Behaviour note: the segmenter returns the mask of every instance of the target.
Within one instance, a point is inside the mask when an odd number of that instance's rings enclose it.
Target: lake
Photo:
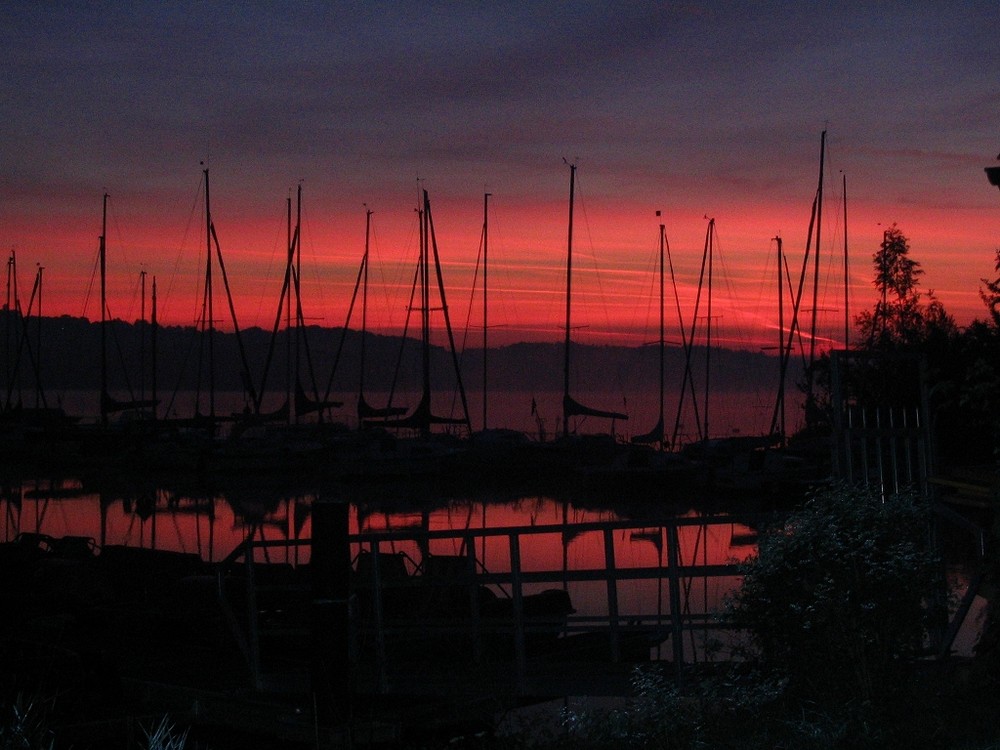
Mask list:
[[[676,534],[675,564],[693,567],[723,565],[743,560],[754,551],[755,531],[744,518],[684,508],[689,503],[648,498],[625,511],[591,497],[580,503],[539,494],[480,492],[466,496],[436,492],[433,482],[419,488],[412,483],[331,486],[319,492],[291,494],[252,483],[226,490],[202,491],[146,485],[93,490],[74,479],[30,480],[6,486],[2,501],[2,539],[8,542],[23,532],[91,538],[96,546],[122,545],[196,554],[208,562],[222,561],[246,540],[285,543],[267,549],[267,561],[301,565],[309,562],[309,544],[294,544],[311,538],[311,506],[321,498],[348,502],[352,559],[372,546],[371,537],[392,533],[393,539],[381,542],[381,552],[406,558],[412,573],[426,552],[439,557],[465,555],[467,540],[474,537],[476,563],[484,573],[509,574],[512,567],[508,536],[498,531],[520,529],[517,568],[536,579],[524,586],[526,596],[551,587],[567,590],[579,624],[606,620],[613,605],[622,621],[667,625],[670,613],[668,576],[648,572],[666,567],[671,552],[667,528],[672,524]],[[686,576],[681,582],[681,601],[686,617],[703,621],[721,610],[725,596],[738,582],[737,576]],[[615,603],[610,606],[608,581],[600,578],[610,559],[618,571],[647,571],[645,577],[632,573],[615,582]],[[509,596],[509,584],[494,586],[500,596]],[[698,658],[689,647],[687,658]]]
[[[514,429],[537,438],[540,433],[550,439],[562,431],[562,393],[545,389],[490,392],[487,417],[489,427]],[[588,390],[572,395],[590,408],[625,412],[630,419],[613,421],[591,418],[575,419],[570,428],[584,433],[613,432],[623,440],[649,432],[657,421],[659,393],[639,389],[626,396],[617,390]],[[768,434],[775,405],[775,393],[754,388],[745,390],[717,390],[708,403],[709,434],[714,437]],[[704,400],[699,397],[696,412],[689,391],[685,396],[683,407],[679,409],[680,391],[676,389],[664,393],[665,427],[672,434],[676,422],[678,429],[678,442],[682,445],[696,440],[706,417]],[[49,405],[58,404],[70,414],[94,421],[99,413],[99,396],[93,391],[66,390],[48,395]],[[208,412],[208,395],[184,392],[173,395],[161,393],[158,414],[174,417],[191,416],[197,401],[203,414]],[[330,411],[330,418],[357,427],[356,393],[333,392],[330,399],[341,401],[345,406]],[[789,434],[802,426],[802,394],[790,387],[786,402],[787,428]],[[224,415],[241,412],[246,404],[241,392],[218,392],[215,397],[217,414]],[[470,388],[465,391],[473,430],[480,430],[483,424],[482,389]],[[461,402],[457,394],[435,396],[433,413],[448,416],[460,415]],[[419,402],[419,392],[396,392],[392,404],[412,408]],[[366,391],[366,400],[373,406],[385,405],[390,397],[386,391]],[[272,394],[262,403],[262,412],[277,409],[284,396]],[[129,393],[115,392],[112,397],[123,400],[131,398]]]

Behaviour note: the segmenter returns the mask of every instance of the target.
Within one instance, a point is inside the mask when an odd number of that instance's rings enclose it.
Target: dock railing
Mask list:
[[[709,644],[729,628],[722,616],[722,596],[736,585],[740,574],[738,560],[708,553],[709,536],[727,534],[749,521],[724,515],[633,521],[603,521],[494,528],[371,530],[349,536],[352,561],[349,640],[352,689],[357,692],[389,694],[498,693],[521,695],[614,694],[626,690],[634,665],[659,661],[680,680],[689,664],[714,658]],[[252,611],[249,631],[255,671],[268,660],[261,652],[261,627]],[[288,542],[247,541],[242,560],[260,562],[268,549]],[[571,560],[567,550],[584,539],[588,550],[584,560]],[[649,542],[656,553],[634,554],[633,542]]]

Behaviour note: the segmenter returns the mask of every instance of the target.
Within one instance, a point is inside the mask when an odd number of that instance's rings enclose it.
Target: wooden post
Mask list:
[[[349,506],[344,502],[317,500],[312,507],[312,543],[311,560],[313,603],[313,647],[312,688],[316,699],[317,721],[328,726],[332,721],[348,717],[350,713],[351,679],[349,660],[349,603],[350,589]]]
[[[620,661],[619,632],[619,607],[617,591],[617,576],[613,533],[611,529],[604,529],[603,534],[604,550],[605,554],[606,578],[609,624],[609,642],[611,661],[616,664]]]
[[[516,682],[517,694],[522,695],[527,691],[527,666],[522,580],[519,536],[515,531],[508,535],[512,589],[512,605],[513,609]]]
[[[675,670],[678,683],[681,682],[684,661],[683,648],[683,629],[679,572],[680,561],[679,552],[679,537],[677,525],[672,523],[666,526],[668,550],[668,575],[672,628],[671,637]]]

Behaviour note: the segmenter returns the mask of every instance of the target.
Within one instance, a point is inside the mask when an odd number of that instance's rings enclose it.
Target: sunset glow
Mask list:
[[[356,17],[323,9],[282,17],[260,7],[235,20],[221,7],[198,19],[155,3],[130,13],[42,7],[7,10],[2,38],[11,55],[1,194],[5,249],[17,255],[19,301],[25,308],[37,267],[44,267],[43,314],[101,317],[95,274],[103,192],[111,194],[107,243],[110,315],[132,321],[142,316],[140,272],[157,281],[159,322],[191,326],[199,320],[205,263],[203,159],[211,169],[212,211],[241,327],[273,325],[287,250],[287,198],[303,185],[302,302],[307,323],[343,326],[364,247],[365,206],[374,211],[368,318],[372,331],[397,334],[404,324],[417,253],[418,190],[429,190],[452,323],[481,344],[483,192],[489,192],[490,345],[561,338],[564,330],[569,159],[578,165],[573,288],[573,337],[584,342],[640,345],[657,336],[657,225],[665,223],[678,291],[668,282],[666,339],[679,342],[678,300],[686,329],[691,327],[708,217],[716,219],[712,317],[718,344],[757,349],[778,339],[775,238],[781,236],[794,284],[800,273],[818,175],[820,131],[828,130],[819,299],[802,304],[822,311],[818,335],[835,346],[844,343],[844,179],[847,175],[850,316],[874,303],[870,262],[885,227],[897,222],[925,271],[923,290],[933,290],[961,326],[985,314],[978,296],[981,277],[993,277],[993,252],[1000,244],[1000,197],[981,174],[996,154],[1000,103],[995,45],[982,37],[995,19],[991,3],[901,10],[889,40],[868,9],[842,10],[840,19],[815,10],[761,10],[755,24],[715,3],[681,6],[643,2],[613,15],[596,4],[568,13],[555,9],[460,10],[420,16],[403,4]],[[229,330],[229,318],[220,277],[216,285],[216,325]],[[770,37],[802,42],[774,46]]]

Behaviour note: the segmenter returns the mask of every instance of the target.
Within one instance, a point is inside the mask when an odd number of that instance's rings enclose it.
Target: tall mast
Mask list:
[[[17,280],[17,273],[16,254],[12,249],[10,260],[10,276],[8,279],[8,288],[9,302],[13,303],[13,309],[20,314],[21,308]],[[10,295],[11,285],[13,288],[13,293],[12,298]]]
[[[362,307],[362,316],[360,350],[359,383],[359,400],[363,400],[364,396],[365,367],[366,357],[367,319],[368,270],[372,211],[366,207],[365,248],[362,264],[363,268]]]
[[[785,418],[785,368],[783,364],[784,356],[782,350],[784,346],[784,305],[783,260],[782,239],[779,235],[773,238],[777,247],[777,293],[779,322],[778,331],[779,373],[777,405],[781,440],[784,441],[786,425]]]
[[[20,346],[14,357],[12,343],[15,338],[15,332],[12,326],[12,321],[18,324],[18,340],[23,324],[20,302],[17,289],[17,276],[16,253],[12,248],[7,266],[7,293],[5,309],[5,357],[7,377],[4,405],[5,410],[11,408],[14,391],[20,388],[19,376],[20,370]]]
[[[659,365],[658,376],[658,418],[655,426],[650,432],[632,437],[631,442],[636,443],[658,444],[661,451],[666,449],[664,417],[665,340],[665,259],[668,251],[666,240],[665,225],[661,222],[659,226],[659,333],[657,341]],[[661,211],[656,211],[657,218],[661,217]]]
[[[293,408],[293,382],[292,359],[293,353],[292,330],[292,285],[291,273],[294,261],[294,250],[292,228],[292,200],[290,190],[287,199],[287,246],[289,254],[286,275],[288,282],[286,305],[286,401],[289,409],[289,419]]]
[[[141,298],[141,313],[139,329],[140,331],[140,375],[139,379],[140,395],[141,400],[145,399],[145,383],[146,379],[145,370],[146,316],[146,271],[141,269],[140,274]]]
[[[107,392],[107,362],[106,339],[106,231],[108,194],[104,192],[102,204],[102,229],[99,242],[100,292],[101,314],[101,386],[100,405],[101,423],[105,427],[108,422],[108,413],[106,400]]]
[[[433,259],[441,311],[443,316],[459,396],[462,408],[462,417],[435,418],[429,414],[433,420],[439,423],[463,425],[471,435],[471,425],[466,394],[461,376],[461,369],[455,344],[443,278],[429,200],[425,190],[425,210],[428,227],[428,249],[433,251]],[[428,302],[430,293],[428,289]]]
[[[42,359],[41,353],[42,333],[42,301],[43,275],[44,267],[39,264],[37,270],[38,310],[38,322],[36,328],[36,354],[37,358],[36,375],[35,404],[36,409],[43,405],[45,400],[42,388],[42,379],[41,375]]]
[[[798,280],[797,291],[794,292],[791,319],[789,324],[786,338],[780,349],[781,377],[779,382],[783,385],[787,375],[787,371],[796,334],[800,335],[800,349],[805,349],[801,341],[801,328],[799,324],[799,315],[812,247],[813,233],[815,225],[818,200],[818,194],[813,201],[807,235],[807,239],[801,272]],[[779,425],[779,413],[782,402],[780,397],[776,401],[772,417],[770,431],[775,432]],[[811,380],[807,385],[807,406],[811,393]],[[792,293],[792,282],[789,275],[788,285],[790,296]],[[811,377],[811,368],[806,367],[807,377]],[[787,263],[784,269],[787,275]],[[803,350],[803,361],[805,359]]]
[[[296,248],[294,281],[296,329],[293,368],[293,376],[295,380],[295,388],[296,398],[301,389],[301,380],[300,376],[302,339],[304,335],[304,321],[301,316],[302,307],[301,298],[301,219],[302,187],[301,180],[297,187],[296,208],[295,249]],[[294,422],[298,424],[299,408],[290,409],[290,416]]]
[[[483,416],[483,430],[487,430],[488,424],[487,416],[488,372],[487,364],[488,360],[488,271],[488,204],[491,194],[487,192],[484,196],[483,241],[483,386],[482,390]]]
[[[5,382],[7,397],[4,404],[4,408],[9,407],[9,397],[12,387],[11,346],[12,333],[11,324],[13,307],[12,302],[12,279],[15,260],[15,251],[12,249],[7,263],[6,296],[4,307],[4,356],[6,377]]]
[[[151,317],[151,395],[153,420],[157,418],[157,335],[158,328],[157,311],[157,284],[155,275],[152,280]]]
[[[658,423],[660,449],[663,450],[664,412],[665,347],[664,337],[665,333],[664,300],[665,269],[664,265],[665,249],[665,223],[659,223],[659,337],[658,341],[659,357],[659,380]],[[656,211],[656,216],[661,217],[661,211]]]
[[[429,265],[429,198],[426,190],[423,190],[423,206],[420,212],[421,244],[420,252],[421,296],[421,332],[422,354],[422,380],[423,384],[422,403],[430,405],[430,288]],[[430,427],[422,427],[424,432],[428,432]]]
[[[205,180],[206,237],[206,266],[205,291],[207,310],[207,321],[208,333],[209,365],[209,415],[214,421],[215,413],[215,396],[214,325],[215,325],[212,280],[212,222],[210,206],[209,171],[206,167],[203,171]]]
[[[819,177],[817,193],[816,226],[816,237],[814,261],[813,307],[811,319],[811,323],[809,357],[810,373],[808,377],[808,399],[812,400],[813,375],[811,373],[811,366],[815,360],[816,337],[816,331],[819,301],[818,296],[820,265],[823,189],[826,131],[824,130],[821,135],[821,148]]]
[[[571,291],[572,277],[572,251],[575,181],[576,164],[569,164],[570,170],[569,213],[568,224],[566,302],[564,357],[564,391],[563,432],[564,436],[569,435],[569,416],[565,405],[569,398],[570,375],[569,370],[571,338],[571,301],[572,295]]]
[[[703,416],[703,436],[706,440],[710,437],[709,432],[710,371],[710,358],[712,343],[711,337],[712,329],[713,276],[714,242],[714,217],[709,221],[708,248],[708,284],[706,334],[705,397]]]
[[[565,331],[564,364],[563,432],[564,436],[569,436],[569,419],[570,415],[590,416],[615,420],[619,419],[628,420],[627,414],[618,412],[601,410],[587,407],[574,400],[569,394],[569,366],[571,339],[571,298],[573,217],[575,190],[575,180],[576,164],[570,164],[571,171],[567,252],[566,318]]]
[[[848,243],[848,218],[847,197],[846,174],[843,174],[843,203],[844,225],[844,324],[844,348],[848,349],[850,345],[850,326],[849,303],[849,271],[848,264],[849,260]]]

